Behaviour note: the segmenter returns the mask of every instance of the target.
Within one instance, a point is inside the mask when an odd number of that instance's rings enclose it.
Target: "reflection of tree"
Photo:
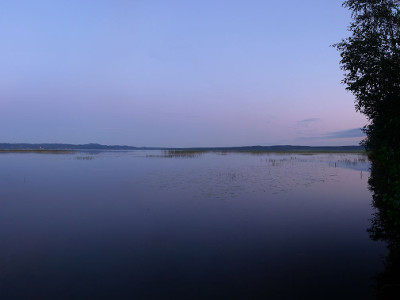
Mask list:
[[[399,155],[392,152],[390,157],[386,151],[385,156],[376,157],[372,157],[372,163],[371,176],[369,182],[370,188],[373,192],[373,205],[376,209],[372,224],[368,231],[372,240],[381,240],[387,242],[388,254],[385,260],[385,270],[376,276],[377,284],[378,299],[399,299],[400,291],[400,164]],[[393,298],[394,294],[397,297]]]

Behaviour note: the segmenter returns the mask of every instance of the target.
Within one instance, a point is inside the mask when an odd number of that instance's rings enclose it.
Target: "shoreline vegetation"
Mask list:
[[[226,153],[250,153],[254,154],[271,153],[297,153],[302,154],[325,153],[366,153],[364,146],[297,146],[287,145],[265,146],[253,146],[231,147],[208,147],[186,148],[148,147],[140,147],[113,145],[89,144],[60,144],[52,143],[47,144],[7,143],[0,143],[0,153],[37,153],[62,154],[75,153],[81,151],[124,151],[147,150],[157,150],[164,151],[164,153],[173,156],[184,156],[197,155],[209,152]]]

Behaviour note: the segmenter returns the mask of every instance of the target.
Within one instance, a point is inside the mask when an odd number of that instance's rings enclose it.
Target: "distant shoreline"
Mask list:
[[[38,149],[0,149],[0,153],[38,153],[47,154],[45,153],[52,154],[50,153],[59,154],[68,154],[75,153],[78,151],[74,150],[60,150],[62,149],[56,150]]]
[[[174,151],[181,152],[240,152],[263,153],[271,152],[282,153],[360,153],[365,152],[364,147],[360,146],[299,146],[287,145],[265,146],[253,146],[231,147],[192,147],[184,148],[162,147],[140,147],[113,145],[89,144],[75,144],[43,143],[39,144],[17,143],[0,143],[0,153],[30,153],[73,153],[77,151],[125,151],[148,150]]]

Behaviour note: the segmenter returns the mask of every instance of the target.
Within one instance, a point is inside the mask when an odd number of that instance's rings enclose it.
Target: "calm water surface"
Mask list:
[[[261,155],[204,153],[200,155],[175,157],[156,151],[137,151],[133,152],[114,152],[62,154],[0,153],[0,299],[374,299],[374,275],[382,270],[382,256],[386,254],[384,244],[371,241],[366,231],[372,218],[371,193],[368,189],[369,163],[364,156],[355,154],[265,154]]]

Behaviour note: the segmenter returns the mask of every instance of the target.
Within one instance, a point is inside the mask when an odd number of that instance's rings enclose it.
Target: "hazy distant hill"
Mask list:
[[[303,151],[301,152],[314,151],[342,151],[344,152],[363,151],[365,147],[359,146],[303,146],[281,145],[277,145],[273,146],[254,146],[232,147],[223,147],[191,148],[179,148],[175,150],[198,150],[221,151],[249,151],[260,152],[264,151],[283,152],[298,152]]]
[[[31,144],[29,143],[0,143],[0,150],[42,150],[40,149],[49,150],[174,150],[197,151],[258,151],[275,151],[279,152],[314,151],[344,151],[342,152],[362,151],[365,149],[361,146],[323,146],[319,147],[313,146],[296,146],[288,145],[266,146],[254,146],[232,147],[209,147],[187,148],[173,148],[151,147],[138,147],[114,145],[104,145],[92,143],[88,144],[72,144],[50,143]]]
[[[85,150],[83,149],[92,150],[136,150],[141,148],[134,147],[113,145],[114,146],[95,144],[91,143],[89,144],[72,144],[50,143],[41,143],[37,144],[23,143],[0,143],[0,149],[5,150],[38,150],[42,149],[51,150]]]

